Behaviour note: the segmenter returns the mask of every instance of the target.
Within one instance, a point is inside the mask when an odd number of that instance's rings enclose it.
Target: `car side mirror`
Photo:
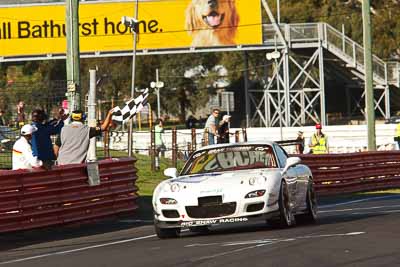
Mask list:
[[[285,167],[284,168],[282,172],[282,174],[286,173],[287,170],[291,167],[301,163],[301,159],[298,157],[291,157],[287,158]]]
[[[176,178],[177,176],[177,169],[175,168],[168,168],[164,170],[164,175],[168,177]]]

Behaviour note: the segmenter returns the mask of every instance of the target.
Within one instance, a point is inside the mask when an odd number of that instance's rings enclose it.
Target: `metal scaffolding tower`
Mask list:
[[[316,23],[314,24],[290,24],[280,25],[287,47],[278,39],[275,29],[272,25],[264,25],[264,31],[266,51],[278,50],[281,56],[273,62],[272,76],[264,78],[263,88],[250,88],[248,96],[252,105],[252,110],[250,126],[276,127],[281,125],[285,127],[298,126],[314,123],[327,124],[325,76],[326,61],[333,60],[340,70],[336,70],[350,73],[349,89],[353,87],[363,88],[364,79],[363,48],[355,42],[326,23]],[[395,72],[393,63],[387,63],[374,56],[373,58],[375,111],[385,118],[390,118],[390,100],[389,96],[390,86],[398,86],[397,75],[391,75]],[[352,111],[364,114],[364,92],[359,99],[354,99],[355,107]]]

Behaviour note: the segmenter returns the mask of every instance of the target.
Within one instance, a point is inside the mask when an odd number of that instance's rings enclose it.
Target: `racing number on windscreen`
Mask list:
[[[209,151],[201,151],[197,153],[192,157],[190,162],[188,162],[183,171],[182,175],[193,174],[238,170],[245,169],[268,168],[276,168],[277,166],[273,151],[270,146],[237,146],[235,147],[222,148],[207,150]]]

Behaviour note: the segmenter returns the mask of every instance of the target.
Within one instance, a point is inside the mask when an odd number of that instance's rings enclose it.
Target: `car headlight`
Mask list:
[[[266,180],[266,178],[264,177],[251,177],[249,180],[249,185],[257,185],[255,184],[259,185],[263,184]]]
[[[175,199],[171,198],[160,198],[159,201],[160,199],[160,203],[167,205],[172,205],[177,204],[177,201]]]
[[[245,198],[251,198],[264,196],[264,195],[266,191],[267,190],[255,190],[257,191],[248,192],[250,193],[246,194]]]
[[[179,184],[175,183],[171,183],[173,184],[170,184],[170,188],[171,192],[178,192],[180,191],[180,187]]]

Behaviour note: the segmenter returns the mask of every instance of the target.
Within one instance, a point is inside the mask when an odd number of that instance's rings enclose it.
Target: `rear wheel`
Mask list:
[[[279,216],[275,218],[273,218],[267,221],[267,223],[274,227],[284,228],[289,227],[295,225],[296,222],[290,206],[289,193],[286,182],[282,181],[280,189],[279,198],[278,205],[279,203]]]
[[[158,237],[162,239],[171,238],[175,238],[179,236],[180,232],[180,228],[162,228],[158,227],[155,223],[155,231]]]
[[[317,202],[313,184],[312,185],[312,181],[310,181],[307,191],[307,196],[306,201],[307,209],[305,213],[296,216],[296,221],[300,222],[301,223],[312,223],[316,222],[317,216]]]

